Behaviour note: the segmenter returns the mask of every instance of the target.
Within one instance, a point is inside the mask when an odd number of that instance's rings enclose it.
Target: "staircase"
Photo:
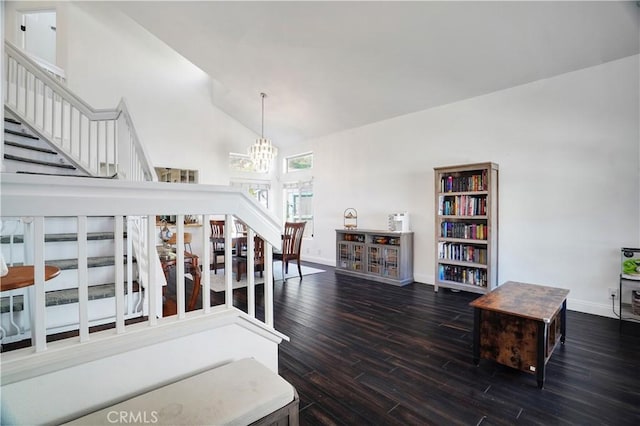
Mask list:
[[[281,223],[248,195],[226,186],[159,184],[123,101],[111,110],[95,110],[42,70],[14,46],[5,41],[4,98],[6,112],[4,170],[0,183],[2,211],[0,247],[8,264],[34,264],[34,284],[15,295],[5,291],[0,309],[2,343],[31,337],[31,346],[2,353],[0,424],[60,424],[101,407],[236,359],[254,358],[277,373],[279,344],[288,338],[274,329],[272,251],[281,247]],[[212,305],[210,274],[202,274],[201,309],[187,313],[185,307],[184,218],[197,216],[204,225],[215,216],[225,216],[225,269],[231,271],[232,224],[233,216],[247,224],[248,242],[259,234],[265,241],[265,281],[261,301],[256,297],[253,260],[248,261],[247,312],[234,307],[232,273],[225,276],[224,302]],[[163,275],[155,247],[157,243],[156,216],[166,214],[168,208],[176,215],[177,257],[175,278],[177,313],[164,319],[162,312]],[[78,330],[78,337],[49,342],[46,335],[65,330]],[[209,246],[210,229],[203,225],[195,236],[204,248]],[[45,264],[57,265],[62,273],[45,282]],[[113,329],[89,333],[92,325],[114,323]],[[209,249],[203,251],[201,265],[210,265]],[[84,176],[117,179],[89,179]],[[141,319],[133,323],[125,321],[131,318]]]
[[[45,249],[45,264],[58,267],[62,272],[56,277],[46,283],[45,301],[48,335],[78,329],[78,304],[79,300],[78,279],[77,239],[75,219],[67,218],[46,218],[44,228],[56,231],[44,235]],[[114,249],[113,218],[95,217],[89,219],[87,236],[88,254],[87,260],[88,279],[89,322],[92,327],[114,322],[115,291],[114,275],[115,259],[113,255]],[[11,343],[31,338],[28,316],[25,308],[26,289],[15,297],[5,296],[0,299],[0,324],[3,336],[2,342],[4,350]],[[20,219],[3,219],[1,242],[3,255],[9,265],[19,265],[31,262],[25,249],[25,223]],[[142,297],[137,280],[136,268],[129,268],[131,281],[126,274],[125,297],[126,303],[125,316],[127,320],[143,316]],[[125,270],[129,257],[124,257]],[[131,261],[135,264],[135,259],[131,255]]]
[[[86,172],[80,170],[50,144],[45,140],[40,138],[37,133],[21,122],[9,112],[5,110],[4,127],[4,171],[11,173],[26,173],[60,175],[79,176],[89,176]]]
[[[133,180],[155,180],[155,173],[139,140],[123,99],[115,109],[96,110],[87,104],[22,51],[9,42],[5,42],[4,103],[4,126],[3,173]],[[113,217],[88,217],[87,251],[86,256],[87,272],[79,265],[80,245],[76,218],[47,217],[45,221],[44,260],[47,265],[56,265],[61,271],[59,276],[47,282],[44,303],[46,311],[46,335],[78,328],[79,281],[87,283],[89,313],[88,324],[92,326],[114,321],[115,292],[114,223]],[[2,254],[9,265],[33,264],[33,231],[28,229],[29,217],[3,217],[1,235]],[[31,333],[26,290],[0,299],[0,335],[4,344],[30,338]],[[119,266],[126,268],[125,303],[124,319],[143,316],[141,287],[135,280],[140,279],[134,260],[134,248],[124,240],[129,249],[125,252],[124,265]],[[32,238],[25,237],[28,230]],[[140,251],[140,244],[133,245]]]
[[[124,99],[113,109],[95,109],[40,67],[38,63],[10,42],[5,41],[4,57],[3,88],[5,115],[12,120],[5,122],[5,128],[9,127],[9,134],[21,138],[16,143],[46,150],[42,152],[27,148],[11,146],[10,150],[19,149],[20,154],[8,153],[7,161],[25,163],[22,159],[29,158],[33,167],[59,165],[67,174],[97,177],[116,177],[132,181],[155,181],[157,177],[144,147],[139,140]],[[39,139],[48,141],[44,146],[34,141]],[[82,172],[73,171],[70,164]],[[24,151],[33,151],[28,157]],[[56,151],[57,157],[49,151]]]

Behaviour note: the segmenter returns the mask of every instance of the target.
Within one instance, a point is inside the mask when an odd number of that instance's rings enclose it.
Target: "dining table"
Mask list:
[[[23,333],[22,327],[17,324],[14,320],[14,298],[18,296],[25,296],[24,292],[17,290],[27,289],[29,303],[24,305],[28,310],[27,316],[33,322],[34,306],[34,295],[33,289],[29,288],[35,284],[35,267],[32,265],[21,265],[19,266],[8,266],[8,273],[4,276],[0,277],[0,293],[5,293],[9,300],[9,312],[11,316],[10,322],[16,329],[18,336]],[[45,265],[44,272],[44,280],[47,281],[60,275],[60,268],[52,265]],[[32,333],[31,338],[34,344],[34,337]],[[5,332],[2,336],[6,336]]]

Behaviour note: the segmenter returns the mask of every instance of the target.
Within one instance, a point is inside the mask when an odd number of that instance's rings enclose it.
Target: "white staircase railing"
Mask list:
[[[177,216],[176,275],[177,321],[187,319],[185,303],[186,291],[184,264],[184,216],[198,216],[202,225],[192,239],[200,242],[203,248],[199,264],[203,266],[200,297],[202,308],[197,312],[205,316],[212,312],[210,293],[211,286],[208,266],[211,260],[209,220],[215,216],[224,216],[227,222],[225,265],[225,298],[221,307],[233,311],[232,237],[231,233],[233,216],[244,222],[249,230],[247,239],[252,242],[254,233],[265,239],[264,283],[264,312],[257,313],[254,286],[254,266],[249,257],[247,268],[247,315],[262,323],[266,329],[274,330],[273,301],[272,248],[281,248],[281,227],[280,222],[249,196],[230,187],[95,179],[29,175],[5,174],[0,184],[2,220],[20,217],[33,217],[33,263],[35,270],[31,304],[32,320],[30,326],[33,345],[31,349],[37,353],[47,351],[46,310],[45,306],[46,288],[44,276],[45,217],[75,217],[78,224],[78,266],[78,277],[87,277],[86,222],[88,217],[112,217],[114,224],[114,251],[115,267],[111,278],[115,285],[115,303],[113,318],[117,334],[126,334],[125,313],[129,311],[126,305],[124,259],[131,255],[125,252],[124,231],[125,221],[143,224],[143,230],[133,231],[137,226],[127,226],[127,230],[135,234],[131,240],[144,239],[143,243],[148,249],[136,253],[136,260],[144,280],[143,288],[149,325],[156,326],[162,315],[162,289],[166,282],[158,265],[158,255],[156,251],[158,232],[156,217],[169,213]],[[80,343],[90,340],[89,326],[87,283],[80,280],[78,310]],[[134,220],[126,220],[133,216],[140,216]],[[3,361],[11,358],[8,352]]]
[[[5,106],[43,138],[52,143],[78,167],[91,176],[102,177],[117,175],[123,179],[137,181],[156,181],[157,177],[143,146],[139,139],[123,98],[114,109],[94,109],[62,84],[28,55],[9,42],[5,40],[4,75],[3,83]]]
[[[127,234],[128,238],[131,242],[131,257],[127,260],[127,265],[131,265],[133,256],[137,259],[137,263],[138,281],[143,288],[147,288],[151,282],[150,279],[149,269],[154,267],[156,279],[161,286],[167,285],[165,277],[158,256],[153,257],[151,267],[149,264],[149,257],[147,253],[151,250],[155,253],[155,246],[149,247],[148,243],[149,241],[147,221],[149,217],[145,216],[128,216],[128,226],[131,232]],[[161,308],[157,312],[158,316],[162,316],[162,295],[159,291],[156,295],[155,304]],[[142,303],[143,315],[149,316],[149,300],[145,299],[140,299]],[[151,219],[155,222],[155,216]]]

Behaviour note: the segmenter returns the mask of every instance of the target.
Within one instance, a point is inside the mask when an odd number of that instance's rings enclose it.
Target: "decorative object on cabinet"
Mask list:
[[[441,287],[478,293],[486,293],[497,287],[498,235],[498,165],[493,162],[481,163],[435,168],[435,216],[436,254],[434,286],[435,292]]]
[[[413,233],[383,230],[374,230],[336,229],[336,273],[355,276],[379,282],[396,285],[405,285],[413,282]]]
[[[344,212],[344,228],[347,229],[356,229],[357,227],[357,211],[353,208],[347,208]]]
[[[393,213],[388,215],[388,229],[391,231],[395,231],[410,232],[410,225],[409,216],[408,212],[403,212],[401,213]]]
[[[263,173],[267,173],[270,171],[272,163],[276,156],[277,156],[278,150],[275,146],[273,146],[270,140],[264,137],[264,99],[267,95],[264,93],[260,93],[262,101],[262,106],[261,137],[257,139],[255,143],[250,147],[248,153],[253,165],[255,172]]]

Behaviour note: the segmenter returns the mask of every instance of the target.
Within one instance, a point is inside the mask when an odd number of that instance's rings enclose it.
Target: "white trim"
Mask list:
[[[148,323],[131,324],[125,334],[114,334],[113,329],[92,333],[90,341],[78,345],[73,338],[49,343],[47,351],[34,353],[31,347],[3,353],[1,382],[2,386],[40,376],[71,367],[122,353],[134,351],[144,347],[215,328],[232,324],[236,324],[278,344],[283,340],[290,341],[287,336],[253,318],[236,308],[228,309],[221,305],[212,308],[210,314],[204,314],[200,311],[187,312],[185,320],[175,322],[175,318],[160,318],[156,327],[149,327]]]
[[[236,217],[251,227],[263,238],[272,244],[275,249],[281,249],[281,221],[248,195],[239,190],[225,186],[197,184],[189,185],[154,182],[135,182],[129,181],[32,175],[4,174],[0,183],[2,199],[3,216],[10,217],[33,216],[45,214],[49,216],[76,216],[80,215],[95,216],[139,216],[154,215],[166,210],[168,200],[172,200],[173,213],[189,215],[199,214],[222,215],[233,212]]]
[[[51,63],[28,52],[23,52],[38,65],[42,68],[58,77],[64,81],[66,80],[66,75],[65,70]]]
[[[577,311],[583,313],[597,315],[612,318],[617,318],[613,313],[611,304],[606,304],[596,303],[588,301],[576,299],[568,298],[567,301],[567,310]],[[618,309],[618,302],[615,303],[615,308]]]

